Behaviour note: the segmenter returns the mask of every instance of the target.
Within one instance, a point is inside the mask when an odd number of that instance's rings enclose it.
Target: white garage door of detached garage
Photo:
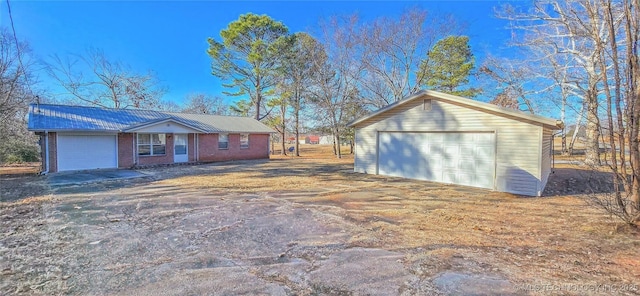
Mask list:
[[[58,135],[57,140],[57,157],[58,171],[83,170],[87,169],[110,168],[117,168],[117,147],[115,135]]]
[[[483,188],[494,189],[495,165],[495,133],[491,132],[380,132],[378,146],[378,174],[470,186]]]

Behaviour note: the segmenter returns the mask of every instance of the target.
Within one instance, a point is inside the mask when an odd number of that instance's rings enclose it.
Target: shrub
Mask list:
[[[34,143],[27,142],[21,141],[10,141],[0,144],[0,163],[3,164],[19,163],[30,162],[36,162],[40,160],[39,147]]]

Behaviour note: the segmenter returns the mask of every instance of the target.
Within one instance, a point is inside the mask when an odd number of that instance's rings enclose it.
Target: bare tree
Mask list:
[[[363,67],[359,56],[357,36],[357,16],[333,17],[320,24],[321,34],[321,41],[324,46],[324,51],[317,51],[313,56],[309,57],[315,64],[316,72],[312,89],[312,101],[323,120],[329,124],[337,146],[336,153],[337,159],[342,157],[340,146],[342,134],[347,122],[354,118],[349,118],[349,106],[358,101],[360,97],[358,90],[358,82],[363,71]]]
[[[530,95],[533,95],[538,91],[530,87],[532,80],[535,80],[535,73],[526,62],[488,56],[478,71],[490,80],[496,85],[485,89],[496,89],[498,94],[492,94],[488,92],[494,98],[491,103],[504,107],[529,112],[533,114],[535,111]]]
[[[610,170],[613,174],[613,194],[604,197],[594,196],[592,199],[596,204],[630,224],[634,224],[640,222],[640,149],[639,142],[640,130],[640,91],[638,85],[640,81],[640,62],[638,49],[640,44],[640,0],[626,0],[621,2],[615,2],[608,0],[599,0],[597,14],[603,18],[605,25],[603,36],[596,45],[596,50],[599,54],[600,61],[599,65],[602,76],[602,92],[606,99],[605,109],[607,114],[606,121],[605,137],[608,141],[611,160],[607,162]],[[627,151],[629,159],[627,163]]]
[[[200,93],[188,94],[185,100],[185,106],[182,110],[182,112],[189,113],[207,114],[224,115],[229,115],[229,106],[225,104],[222,98],[206,94]]]
[[[157,83],[155,76],[150,73],[142,74],[134,73],[126,66],[119,62],[110,60],[105,55],[103,51],[96,49],[90,49],[84,56],[74,55],[63,58],[57,55],[53,56],[51,62],[46,65],[46,70],[65,90],[77,102],[103,107],[120,108],[145,108],[152,109],[158,107],[160,98],[164,91]]]
[[[169,112],[181,112],[184,108],[173,101],[169,100],[160,100],[156,108],[157,110]]]
[[[541,63],[545,61],[544,55],[570,55],[572,77],[568,77],[563,83],[563,87],[573,95],[583,99],[586,107],[586,142],[585,163],[589,165],[600,165],[600,149],[599,145],[600,131],[599,113],[600,104],[598,88],[598,83],[602,80],[599,71],[600,54],[596,49],[596,44],[606,33],[604,21],[597,12],[598,5],[591,0],[573,0],[565,1],[545,0],[533,2],[533,8],[523,12],[517,12],[512,6],[507,6],[499,13],[499,17],[513,21],[513,30],[525,32],[523,40],[519,40],[519,45],[530,47],[534,51],[542,46],[554,49],[551,51],[537,51],[543,55],[538,59]]]
[[[427,11],[419,8],[407,9],[398,19],[382,17],[376,19],[370,23],[354,29],[361,32],[352,38],[359,41],[358,47],[362,47],[363,72],[359,80],[360,93],[367,98],[367,103],[377,108],[385,106],[418,91],[421,84],[419,80],[420,76],[415,74],[419,71],[420,64],[437,40],[459,31],[459,26],[451,16],[430,15]]]
[[[26,43],[20,42],[7,30],[1,29],[0,34],[0,163],[27,161],[35,161],[38,157],[34,136],[27,129],[26,117],[29,103],[36,100],[29,83],[33,82],[30,72],[32,61],[30,57],[30,49]]]
[[[516,28],[529,32],[523,44],[535,51],[539,62],[547,78],[560,89],[563,99],[572,96],[582,99],[582,109],[586,114],[586,130],[587,142],[585,163],[592,166],[601,165],[599,138],[606,142],[607,151],[604,155],[607,165],[613,176],[613,190],[611,194],[592,195],[590,200],[610,213],[631,224],[637,224],[640,220],[640,95],[638,88],[640,77],[639,47],[640,31],[640,0],[613,1],[609,0],[571,0],[567,1],[535,1],[533,10],[525,13],[517,13],[507,10],[510,19],[516,22]],[[574,130],[574,136],[580,128],[580,115]]]

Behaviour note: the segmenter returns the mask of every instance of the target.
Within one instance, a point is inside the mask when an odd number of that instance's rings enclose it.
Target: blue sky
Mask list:
[[[168,90],[164,98],[179,103],[188,93],[199,92],[222,96],[222,83],[210,74],[210,59],[206,53],[208,37],[219,38],[219,32],[242,14],[249,12],[268,15],[288,26],[291,32],[312,31],[320,19],[337,14],[350,14],[357,12],[364,21],[380,16],[397,17],[406,9],[418,6],[435,13],[452,13],[459,21],[467,23],[466,31],[479,64],[487,51],[493,54],[508,53],[506,45],[510,36],[506,21],[495,19],[493,10],[505,1],[328,1],[321,2],[311,1],[115,1],[30,1],[10,0],[16,33],[19,39],[27,41],[38,59],[46,60],[54,54],[82,53],[91,47],[102,49],[108,57],[130,65],[133,70],[140,72],[153,71]],[[0,25],[8,28],[10,24],[7,11],[6,0],[0,0]],[[49,89],[52,94],[60,93],[45,73],[38,73],[41,86]]]

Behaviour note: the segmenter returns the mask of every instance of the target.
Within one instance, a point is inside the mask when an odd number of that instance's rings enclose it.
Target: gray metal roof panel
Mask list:
[[[199,125],[209,126],[216,132],[252,132],[273,133],[274,131],[267,126],[252,118],[244,117],[200,114],[182,113],[172,113],[166,112],[174,117],[184,120],[184,122],[193,123],[194,126],[199,127]]]
[[[225,132],[271,133],[275,131],[255,119],[243,117],[196,114],[176,113],[146,110],[130,109],[117,109],[63,105],[33,104],[29,110],[29,116],[28,129],[35,131],[64,131],[121,131],[135,127],[167,119],[171,119],[204,132],[216,133]]]

